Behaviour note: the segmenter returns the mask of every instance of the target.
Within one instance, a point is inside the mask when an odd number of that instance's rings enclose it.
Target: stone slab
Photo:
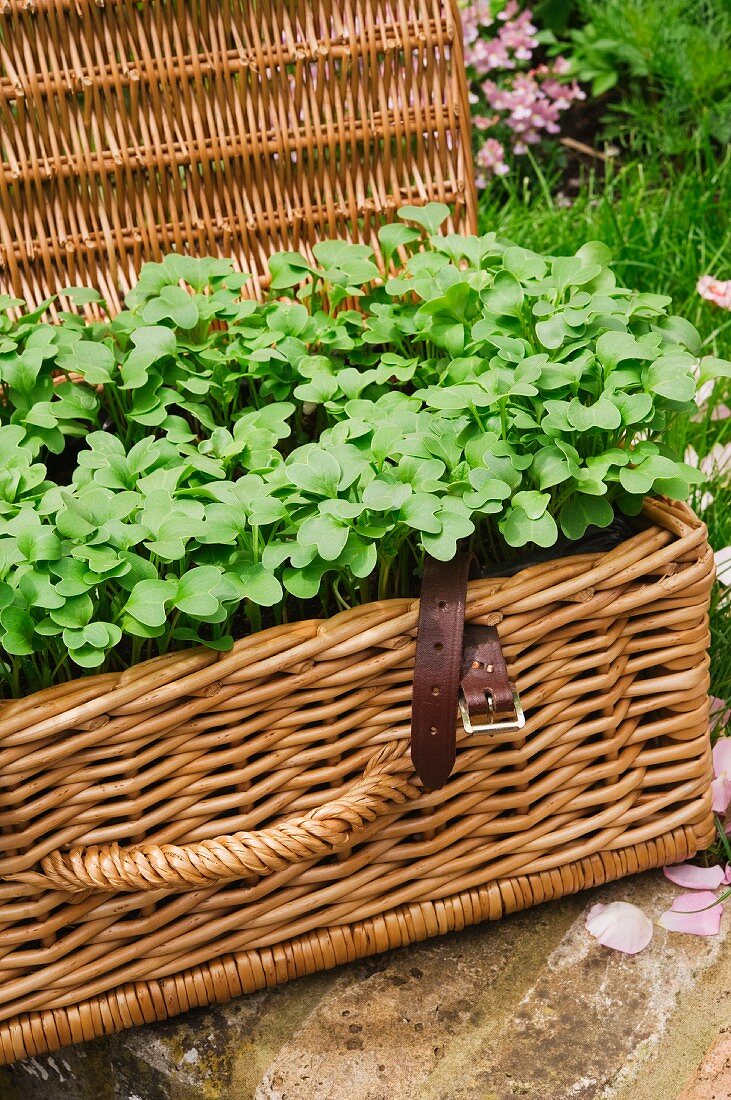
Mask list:
[[[680,1100],[729,1100],[731,1096],[731,1028],[730,1031],[720,1035],[707,1053],[693,1080],[682,1093]]]
[[[658,928],[648,950],[632,958],[605,951],[584,932],[585,910],[596,901],[632,900],[656,918],[678,891],[658,873],[651,873],[450,936],[377,957],[231,1003],[0,1070],[0,1100],[416,1100],[662,1100],[675,1100],[720,1028],[731,1021],[731,939],[725,914],[722,936],[707,939],[679,936]]]

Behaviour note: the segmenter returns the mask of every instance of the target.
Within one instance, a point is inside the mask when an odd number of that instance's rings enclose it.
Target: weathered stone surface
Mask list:
[[[530,989],[536,974],[541,972],[550,951],[561,942],[583,906],[579,899],[570,899],[494,925],[411,948],[388,957],[372,959],[355,980],[345,972],[314,1009],[306,1022],[281,1050],[251,1094],[258,1100],[343,1100],[399,1100],[427,1095],[430,1084],[446,1075],[450,1099],[460,1078],[466,1079],[474,1060],[473,1039],[479,1035],[487,1056],[492,1031]]]
[[[274,1056],[311,1011],[326,989],[338,979],[333,971],[206,1010],[192,1012],[175,1019],[60,1051],[55,1055],[29,1060],[0,1071],[0,1100],[222,1100],[230,1095],[235,1063],[242,1059],[260,1079]]]
[[[731,1018],[731,938],[695,939],[657,931],[649,949],[633,958],[607,952],[587,936],[582,923],[587,906],[596,900],[629,899],[657,917],[677,891],[660,874],[650,874],[474,929],[369,960],[209,1010],[0,1071],[0,1100],[415,1100],[595,1100],[675,1100],[719,1029]]]
[[[721,1029],[728,1028],[731,1023],[731,923],[726,915],[725,920],[726,941],[720,948],[713,963],[693,975],[691,984],[679,993],[675,1009],[662,1029],[647,1042],[640,1045],[607,1094],[609,1100],[676,1100],[684,1085],[695,1075],[696,1069]],[[731,1091],[726,1096],[722,1093],[714,1100],[731,1100]]]
[[[731,1033],[726,1033],[719,1036],[706,1055],[693,1080],[681,1095],[680,1100],[727,1100],[731,1095]]]

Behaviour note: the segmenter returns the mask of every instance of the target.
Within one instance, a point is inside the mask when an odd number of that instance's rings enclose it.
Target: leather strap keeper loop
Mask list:
[[[524,719],[516,692],[509,679],[497,631],[494,627],[464,624],[466,593],[471,557],[467,552],[459,552],[451,562],[442,562],[427,556],[422,582],[413,682],[411,737],[411,756],[415,771],[426,789],[439,789],[446,783],[456,760],[456,733],[458,705],[467,732],[523,727]]]

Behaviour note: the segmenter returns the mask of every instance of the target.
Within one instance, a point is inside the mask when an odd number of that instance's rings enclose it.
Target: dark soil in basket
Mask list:
[[[642,531],[647,525],[642,516],[630,517],[618,515],[607,528],[601,529],[594,527],[589,528],[581,540],[573,541],[561,535],[555,545],[546,549],[539,548],[520,554],[509,562],[485,566],[479,575],[484,578],[506,576],[511,576],[532,565],[541,564],[553,559],[586,554],[598,554],[607,552],[615,548],[628,539]]]

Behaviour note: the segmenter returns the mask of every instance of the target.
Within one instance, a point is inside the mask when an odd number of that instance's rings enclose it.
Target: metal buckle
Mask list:
[[[458,704],[465,732],[469,735],[477,733],[504,730],[516,731],[522,729],[525,725],[526,720],[520,699],[515,687],[511,684],[515,713],[515,718],[500,720],[484,723],[473,723],[464,694],[460,692]],[[488,714],[494,714],[494,706],[491,694],[485,692]]]

